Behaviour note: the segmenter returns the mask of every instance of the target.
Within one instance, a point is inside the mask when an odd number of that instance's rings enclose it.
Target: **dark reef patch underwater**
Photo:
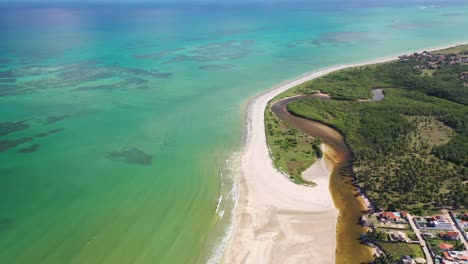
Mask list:
[[[105,157],[110,160],[117,161],[134,164],[143,165],[151,165],[153,156],[142,151],[142,150],[135,148],[129,148],[127,149],[123,149],[119,151],[115,151],[108,153]]]
[[[18,153],[30,153],[34,152],[38,150],[40,146],[40,144],[35,144],[29,147],[23,148],[19,150],[18,149]]]
[[[174,74],[170,72],[164,72],[154,69],[143,69],[131,67],[109,66],[94,60],[88,60],[80,62],[68,64],[48,65],[30,65],[17,67],[12,69],[0,72],[0,96],[6,96],[26,94],[43,90],[54,89],[61,89],[75,91],[110,91],[117,90],[124,91],[134,89],[146,89],[150,87],[142,86],[151,80],[160,79],[168,79]],[[17,78],[31,78],[33,79],[17,83]],[[38,79],[36,77],[43,77]]]
[[[18,121],[14,122],[10,121],[6,122],[0,122],[0,136],[4,136],[10,133],[23,130],[29,128],[29,126],[24,120],[22,121]]]

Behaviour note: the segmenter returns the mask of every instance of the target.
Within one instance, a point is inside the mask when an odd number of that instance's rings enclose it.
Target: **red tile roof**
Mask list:
[[[457,232],[453,231],[449,231],[445,233],[447,234],[446,235],[451,237],[455,236],[458,237],[459,235]]]
[[[443,252],[444,257],[448,260],[453,260],[453,259],[448,252]]]
[[[445,243],[441,243],[437,246],[441,249],[453,249],[453,245]]]
[[[383,217],[388,218],[397,219],[400,217],[398,217],[392,212],[382,212],[380,215]]]

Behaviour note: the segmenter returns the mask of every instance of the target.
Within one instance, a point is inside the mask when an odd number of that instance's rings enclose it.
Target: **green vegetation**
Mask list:
[[[353,171],[357,183],[378,209],[394,211],[408,210],[417,215],[435,211],[443,207],[464,208],[468,207],[468,103],[468,94],[461,73],[468,72],[468,64],[464,63],[452,65],[445,63],[428,70],[419,60],[403,60],[399,61],[341,70],[299,85],[277,96],[274,100],[301,94],[313,94],[319,91],[330,95],[333,100],[305,99],[294,101],[287,106],[289,112],[297,116],[323,123],[334,128],[342,133],[353,154]],[[293,129],[275,117],[267,107],[266,113],[267,137],[276,165],[295,177],[312,163],[310,156],[321,157],[320,143]],[[384,229],[378,228],[361,237],[364,243],[370,242],[378,244],[386,254],[375,259],[374,263],[393,263],[402,256],[425,257],[419,244],[397,243],[390,243]],[[377,88],[384,88],[385,99],[378,102],[363,102],[358,99],[372,98],[371,90]],[[468,45],[435,52],[439,54],[449,54],[460,53],[468,55]],[[400,230],[413,240],[417,240],[416,235],[410,230]],[[303,155],[310,150],[310,155]]]
[[[351,100],[330,100],[308,99],[294,101],[288,105],[288,110],[295,115],[324,123],[340,131],[344,136],[354,155],[354,172],[359,185],[379,208],[393,210],[410,210],[417,214],[426,211],[432,211],[443,206],[466,207],[468,203],[468,190],[466,182],[468,178],[468,126],[464,124],[468,117],[468,94],[463,91],[463,85],[457,78],[458,72],[468,70],[468,66],[445,66],[439,69],[431,76],[421,76],[421,71],[412,64],[400,62],[394,62],[371,67],[366,67],[334,73],[302,85],[295,90],[302,93],[319,89],[328,92],[334,98],[346,98]],[[385,85],[390,88],[385,88],[385,99],[379,102],[359,102],[355,99],[368,95],[375,85]],[[333,88],[338,87],[352,87],[352,89],[338,89],[336,94]],[[330,86],[325,88],[328,80],[334,80]]]
[[[408,237],[409,238],[414,241],[418,241],[418,239],[415,233],[411,230],[409,226],[408,225],[408,229],[404,229],[388,228],[376,228],[376,231],[379,232],[386,234],[393,232],[401,232],[407,235]],[[381,241],[390,241],[388,235],[384,235],[386,236],[382,239],[379,240]]]
[[[456,241],[451,240],[433,239],[428,239],[427,241],[430,247],[435,254],[440,256],[444,253],[443,252],[439,247],[439,245],[443,243],[452,245],[454,249],[454,250],[461,251],[465,250],[465,248],[462,242],[458,240]]]
[[[289,90],[277,97],[277,99],[299,94],[313,94],[319,91],[332,95],[332,99],[351,100],[370,98],[373,97],[369,88],[376,87],[385,87],[389,85],[387,82],[383,81],[373,74],[369,69],[373,69],[379,65],[370,66],[351,68],[335,72],[299,85]]]
[[[412,230],[406,229],[394,229],[378,228],[367,232],[363,238],[363,242],[369,242],[377,245],[384,251],[386,256],[392,256],[398,259],[404,256],[408,255],[414,258],[420,257],[424,257],[424,254],[419,244],[411,244],[402,242],[400,243],[391,242],[389,238],[388,233],[393,232],[402,232],[406,234],[410,238],[415,241],[418,240],[415,234]]]
[[[312,143],[312,147],[316,156],[316,157],[321,158],[323,157],[323,151],[321,149],[322,140],[321,139],[317,139]]]
[[[365,241],[371,242],[372,243],[376,243],[380,241],[385,241],[387,238],[387,236],[383,231],[376,229],[369,231],[365,234]]]
[[[421,69],[421,76],[433,76],[433,75],[436,71],[437,70],[429,69]]]
[[[398,259],[404,256],[410,256],[413,258],[424,258],[425,256],[420,245],[418,244],[395,243],[381,242],[380,242],[379,245],[382,249],[385,252],[390,253],[398,258]]]
[[[374,255],[375,259],[372,263],[375,264],[394,264],[398,262],[400,260],[393,255],[391,254],[383,254],[379,256]]]
[[[303,180],[300,174],[309,167],[316,161],[317,157],[321,157],[318,152],[316,147],[319,141],[310,136],[300,132],[274,116],[274,115],[268,108],[265,112],[265,125],[267,142],[269,146],[275,166],[280,170],[288,174],[293,181],[300,184],[314,185],[314,183]]]
[[[445,55],[452,54],[465,53],[465,55],[468,51],[468,45],[460,45],[456,46],[441,50],[438,50],[430,53],[439,54],[447,54]]]

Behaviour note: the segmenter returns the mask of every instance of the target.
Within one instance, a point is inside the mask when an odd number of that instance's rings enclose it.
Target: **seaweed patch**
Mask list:
[[[18,149],[18,153],[29,153],[34,152],[38,150],[40,146],[40,144],[35,144],[29,147],[23,148],[19,150]]]
[[[48,131],[50,132],[45,132],[34,135],[34,138],[42,138],[47,136],[51,134],[54,134],[60,132],[64,130],[64,128],[57,128],[59,129],[55,129]]]
[[[8,121],[10,122],[0,122],[0,136],[3,136],[9,134],[13,132],[20,131],[29,128],[29,126],[26,121],[22,120],[24,121],[18,121],[14,122]]]
[[[46,125],[54,123],[60,121],[69,117],[69,115],[53,115],[55,116],[51,116],[47,117],[46,122],[45,120],[44,125]]]
[[[40,133],[35,135],[34,134],[34,138],[40,138],[45,137],[49,134],[47,133]]]
[[[142,151],[142,150],[135,148],[129,148],[127,149],[123,149],[119,151],[116,151],[108,153],[105,157],[110,160],[117,161],[134,164],[143,165],[151,165],[153,156]]]
[[[128,89],[132,89],[136,86],[140,86],[149,81],[144,78],[158,78],[162,79],[171,77],[173,74],[169,72],[164,72],[154,69],[143,69],[131,67],[123,67],[103,65],[95,61],[85,61],[80,63],[49,66],[43,66],[39,65],[31,66],[25,66],[5,71],[0,71],[0,82],[6,85],[0,85],[0,96],[20,95],[46,89],[69,89],[81,91],[98,90],[106,91]],[[39,75],[48,74],[43,78],[17,83],[16,78]],[[93,82],[102,82],[99,84],[87,84]],[[101,83],[106,79],[106,84]],[[116,81],[117,78],[122,81]]]
[[[14,140],[0,140],[0,152],[3,152],[8,150],[19,145],[32,140],[34,138],[28,138],[27,137],[23,138]]]
[[[64,130],[64,128],[60,128],[56,129],[49,131],[49,134],[52,134],[60,132]]]

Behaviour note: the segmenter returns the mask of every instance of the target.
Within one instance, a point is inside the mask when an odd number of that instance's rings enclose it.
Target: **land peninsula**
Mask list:
[[[431,263],[436,256],[430,240],[422,239],[420,230],[412,230],[411,214],[423,216],[436,214],[440,209],[451,209],[455,215],[463,215],[463,211],[468,205],[467,170],[468,160],[468,129],[465,124],[468,119],[467,94],[468,44],[450,49],[418,53],[354,65],[342,65],[311,74],[266,93],[250,101],[248,115],[248,133],[245,147],[241,160],[241,175],[238,180],[239,194],[234,231],[223,259],[225,263],[358,263],[366,262],[391,263],[407,257]],[[401,231],[412,238],[411,243],[386,239],[389,235],[386,229],[373,223],[369,225],[363,215],[383,221],[391,221],[379,215],[381,211],[389,211],[406,220]],[[365,227],[357,224],[360,219]]]

